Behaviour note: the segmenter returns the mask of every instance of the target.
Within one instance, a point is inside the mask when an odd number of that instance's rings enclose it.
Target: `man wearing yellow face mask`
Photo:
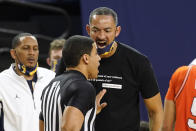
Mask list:
[[[49,56],[46,60],[48,65],[49,65],[51,70],[55,72],[56,72],[56,65],[57,67],[59,63],[62,56],[62,51],[65,41],[66,40],[62,38],[60,39],[56,39],[54,40],[50,43]]]
[[[107,94],[103,98],[103,102],[108,103],[107,107],[96,117],[95,124],[95,131],[138,131],[140,126],[139,98],[139,94],[141,94],[147,109],[149,117],[149,126],[151,131],[158,131],[161,125],[163,113],[161,98],[160,93],[153,70],[150,62],[146,56],[134,49],[120,42],[116,41],[116,39],[119,35],[121,31],[121,27],[118,23],[118,18],[117,14],[113,9],[106,7],[99,7],[90,12],[89,18],[89,24],[86,25],[86,29],[90,37],[96,42],[98,49],[98,53],[101,58],[99,69],[99,74],[97,79],[91,80],[92,83],[95,87],[97,92],[104,89],[107,89]]]
[[[54,79],[55,73],[47,69],[42,68],[38,66],[39,47],[37,40],[32,34],[28,33],[21,33],[14,37],[12,44],[12,48],[10,51],[10,53],[15,62],[15,63],[11,64],[10,68],[0,73],[0,101],[2,109],[1,112],[1,117],[3,125],[0,125],[2,127],[7,131],[39,131],[39,115],[41,104],[40,97],[42,93],[43,88],[51,81],[49,80]]]

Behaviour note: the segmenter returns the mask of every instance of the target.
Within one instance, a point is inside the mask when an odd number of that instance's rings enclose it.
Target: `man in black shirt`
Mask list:
[[[99,74],[97,79],[91,80],[97,91],[98,92],[103,89],[107,89],[107,94],[103,97],[103,101],[107,102],[107,107],[96,117],[95,124],[95,131],[138,131],[140,124],[139,101],[139,93],[141,93],[148,111],[149,117],[150,127],[151,131],[159,131],[163,115],[163,111],[161,99],[160,94],[156,80],[153,71],[151,64],[146,56],[145,56],[136,50],[124,44],[115,41],[115,38],[120,34],[121,28],[118,24],[118,20],[116,12],[109,8],[105,7],[101,7],[91,11],[89,19],[89,23],[86,27],[87,31],[90,36],[96,43],[98,48],[98,52],[102,59],[101,58],[99,69]]]
[[[96,114],[96,108],[95,101],[96,93],[94,88],[90,82],[86,79],[92,79],[97,77],[100,58],[97,52],[96,44],[90,38],[82,36],[72,36],[65,42],[62,54],[63,59],[66,66],[66,71],[62,74],[53,79],[50,83],[44,90],[42,94],[42,101],[40,117],[40,130],[43,131],[59,131],[61,128],[61,131],[94,131],[94,121]],[[105,92],[103,90],[103,95]]]

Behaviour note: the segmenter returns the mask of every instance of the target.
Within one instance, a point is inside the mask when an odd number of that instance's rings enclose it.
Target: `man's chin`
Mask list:
[[[33,68],[37,65],[35,64],[27,64],[26,67],[31,68]]]
[[[92,75],[87,76],[90,78],[87,79],[96,79],[97,77],[97,75],[95,76],[91,74]]]

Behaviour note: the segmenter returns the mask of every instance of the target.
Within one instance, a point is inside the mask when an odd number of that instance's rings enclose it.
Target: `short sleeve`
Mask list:
[[[72,106],[78,108],[85,116],[86,112],[95,106],[95,99],[96,95],[95,90],[90,82],[86,81],[76,81],[72,83],[69,88],[74,89],[73,93],[71,94],[73,94],[69,100],[67,104],[67,106]]]
[[[44,121],[43,115],[42,112],[42,110],[39,115],[39,119],[43,121]]]
[[[188,66],[181,66],[183,67],[179,67],[173,74],[171,78],[169,83],[169,87],[165,97],[166,100],[174,100],[174,98],[177,92],[180,88],[182,84],[182,83],[184,80],[186,73],[188,69]]]
[[[155,75],[153,71],[152,65],[151,64],[147,58],[145,58],[144,60],[143,58],[143,62],[140,66],[139,73],[139,78],[141,85],[141,89],[140,87],[142,97],[145,99],[150,98],[156,95],[159,91],[158,85],[156,80]]]

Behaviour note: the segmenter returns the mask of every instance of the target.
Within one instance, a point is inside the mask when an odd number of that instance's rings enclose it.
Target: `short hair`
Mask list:
[[[13,38],[12,43],[12,49],[14,49],[19,45],[22,40],[21,39],[26,37],[29,36],[36,40],[37,41],[36,37],[29,33],[21,33],[17,35]]]
[[[64,63],[66,66],[67,67],[75,67],[79,64],[80,58],[85,54],[89,54],[89,56],[91,52],[93,47],[93,43],[94,41],[89,37],[77,35],[73,36],[67,39],[64,45],[63,51],[62,52],[62,56]]]
[[[65,39],[61,38],[62,39],[57,39],[53,40],[50,44],[49,55],[50,56],[52,50],[58,50],[63,49],[64,43],[65,43]]]
[[[89,25],[92,21],[92,17],[95,15],[107,15],[112,16],[117,27],[118,23],[118,18],[117,14],[113,9],[106,7],[100,7],[95,9],[90,13],[89,20]]]

